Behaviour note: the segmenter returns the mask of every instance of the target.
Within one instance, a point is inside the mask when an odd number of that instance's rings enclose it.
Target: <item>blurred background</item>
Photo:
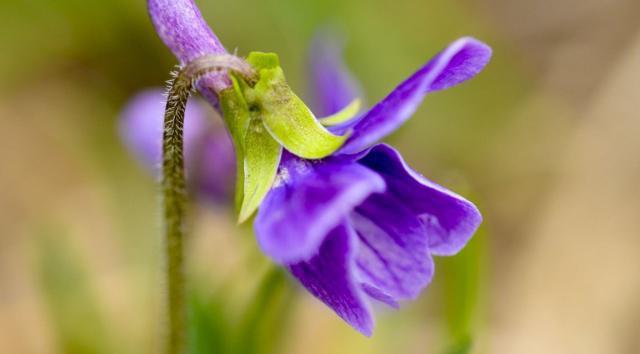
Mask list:
[[[345,60],[363,85],[369,103],[376,102],[441,48],[461,35],[473,35],[494,47],[494,59],[482,74],[464,85],[428,96],[414,118],[390,138],[416,170],[475,201],[483,212],[485,223],[467,248],[456,257],[438,259],[435,280],[417,301],[405,305],[400,311],[378,310],[374,338],[365,339],[274,267],[260,253],[248,227],[238,228],[226,206],[194,203],[189,253],[190,353],[372,353],[583,353],[640,353],[640,138],[640,3],[636,0],[396,0],[392,2],[377,0],[197,0],[203,14],[227,48],[244,55],[253,50],[278,52],[291,85],[304,96],[308,46],[317,28],[330,25],[346,36]],[[176,61],[155,35],[142,0],[22,0],[0,2],[0,349],[0,353],[24,354],[47,353],[154,353],[160,326],[160,217],[155,179],[124,147],[117,130],[119,114],[129,99],[141,89],[163,85]]]

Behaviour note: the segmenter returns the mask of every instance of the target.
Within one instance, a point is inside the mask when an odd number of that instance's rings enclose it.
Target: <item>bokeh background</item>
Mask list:
[[[228,49],[278,52],[293,88],[304,94],[308,44],[318,27],[331,26],[344,34],[346,62],[361,81],[369,102],[375,102],[445,45],[461,35],[474,35],[494,47],[494,60],[480,76],[460,87],[428,96],[414,118],[390,138],[418,171],[476,201],[486,221],[469,246],[455,258],[438,259],[435,280],[419,299],[397,311],[378,309],[375,337],[365,339],[271,265],[258,250],[249,228],[238,228],[225,206],[194,204],[189,255],[191,353],[409,353],[582,353],[640,353],[640,55],[640,3],[636,0],[348,0],[198,0],[202,12]],[[158,196],[154,178],[126,150],[116,131],[119,113],[129,98],[140,89],[163,85],[175,60],[153,32],[143,0],[6,0],[0,6],[0,354],[71,353],[155,353],[160,325],[161,286]]]

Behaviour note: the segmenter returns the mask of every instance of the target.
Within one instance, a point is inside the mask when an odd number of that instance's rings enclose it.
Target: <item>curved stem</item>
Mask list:
[[[185,77],[197,78],[209,72],[217,70],[227,70],[233,72],[243,79],[249,86],[253,87],[258,79],[258,74],[254,68],[243,59],[236,56],[228,54],[216,55],[204,55],[195,59],[183,68],[181,72]]]
[[[186,346],[186,319],[184,253],[185,220],[187,201],[183,148],[184,143],[183,138],[184,117],[187,102],[195,82],[199,77],[213,71],[228,70],[239,74],[244,80],[255,81],[257,75],[251,66],[241,59],[231,55],[209,56],[198,58],[180,70],[171,82],[165,110],[163,138],[163,169],[162,186],[164,226],[164,243],[166,278],[165,308],[167,318],[164,336],[164,354],[184,354]]]
[[[185,302],[184,247],[185,213],[187,199],[183,155],[183,132],[185,108],[192,88],[192,80],[179,73],[172,81],[167,101],[164,119],[163,144],[163,172],[162,187],[165,228],[164,242],[166,275],[166,312],[167,318],[164,348],[165,354],[184,354],[185,350],[186,317]]]

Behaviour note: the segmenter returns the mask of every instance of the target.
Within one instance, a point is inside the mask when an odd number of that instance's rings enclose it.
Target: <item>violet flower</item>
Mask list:
[[[189,189],[198,197],[204,201],[220,204],[230,200],[233,189],[233,182],[235,167],[235,161],[233,153],[233,147],[230,139],[220,123],[213,120],[213,112],[200,100],[190,100],[187,105],[184,131],[186,176]],[[142,165],[159,178],[162,158],[162,135],[165,103],[166,99],[163,89],[158,88],[141,91],[130,100],[122,111],[119,122],[119,134],[124,143]]]
[[[336,130],[352,129],[353,133],[339,153],[320,161],[307,161],[288,154],[283,159],[276,184],[261,205],[254,225],[259,244],[270,257],[287,268],[310,292],[330,307],[347,322],[365,335],[372,334],[373,320],[367,297],[397,308],[399,301],[414,299],[431,281],[434,271],[433,256],[449,256],[461,250],[481,223],[481,215],[472,203],[425,178],[411,169],[396,150],[385,144],[371,145],[396,129],[415,111],[426,93],[451,87],[476,75],[487,63],[491,54],[489,47],[471,38],[462,38],[449,46],[369,110]],[[315,92],[321,92],[325,106],[319,108],[330,114],[339,107],[332,106],[333,101],[349,102],[355,92],[352,78],[345,77],[345,70],[336,66],[335,57],[313,62]],[[333,97],[333,92],[343,96]]]
[[[370,109],[345,123],[329,128],[335,134],[352,133],[339,151],[321,160],[305,160],[285,151],[282,157],[276,181],[259,208],[254,226],[258,242],[265,253],[276,262],[286,267],[307,290],[330,307],[349,324],[365,335],[371,335],[374,324],[369,298],[397,308],[400,301],[414,299],[430,282],[434,273],[433,256],[453,255],[462,249],[481,223],[481,215],[473,204],[460,196],[428,180],[410,168],[395,149],[378,141],[395,130],[411,116],[427,93],[448,88],[474,77],[490,61],[491,49],[486,45],[469,37],[456,40]],[[201,55],[222,53],[224,49],[203,20],[192,0],[149,0],[150,14],[160,36],[183,64]],[[314,59],[314,79],[320,112],[332,113],[354,97],[353,81],[344,76],[345,70],[330,52],[322,50]],[[220,87],[228,87],[228,82],[217,73],[200,82],[200,90],[213,105],[217,101],[206,93],[220,92]]]

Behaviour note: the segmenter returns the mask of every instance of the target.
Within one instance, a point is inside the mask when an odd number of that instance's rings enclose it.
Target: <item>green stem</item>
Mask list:
[[[192,80],[179,73],[172,82],[167,101],[164,120],[163,145],[163,172],[162,187],[165,228],[164,241],[166,276],[166,304],[167,318],[164,348],[165,354],[185,354],[186,323],[184,252],[185,212],[187,202],[183,154],[183,132],[185,108],[192,88]]]

